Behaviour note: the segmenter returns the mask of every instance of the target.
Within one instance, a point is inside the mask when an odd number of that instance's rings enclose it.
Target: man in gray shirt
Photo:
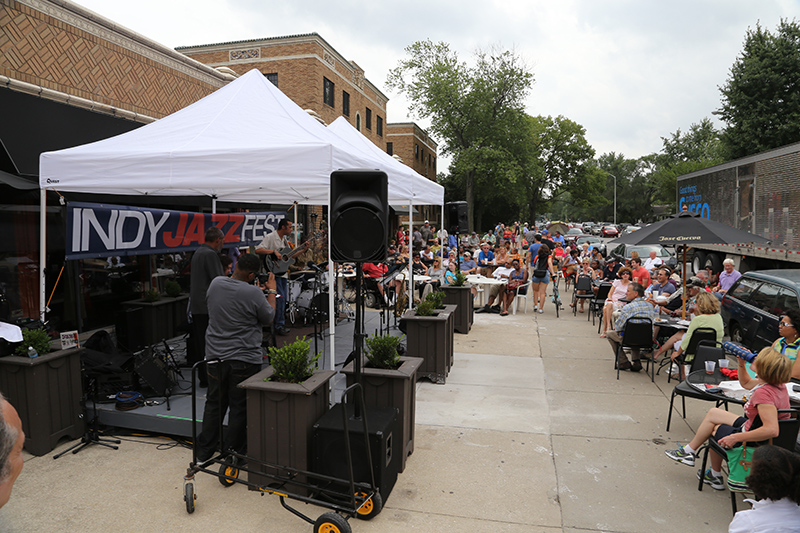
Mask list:
[[[246,391],[238,388],[238,384],[258,372],[263,361],[262,346],[262,325],[270,324],[274,318],[277,292],[274,274],[269,274],[265,285],[252,285],[260,268],[260,260],[254,254],[244,254],[239,259],[232,277],[217,277],[210,284],[207,295],[209,319],[206,341],[206,361],[215,361],[208,364],[208,391],[204,410],[202,430],[197,440],[197,459],[202,462],[208,460],[219,447],[220,436],[219,431],[220,420],[228,409],[228,427],[223,439],[222,452],[232,450],[238,453],[246,453]]]
[[[191,337],[192,349],[187,350],[187,362],[192,365],[204,359],[206,347],[205,342],[206,330],[209,320],[206,293],[211,281],[218,276],[224,275],[219,253],[223,244],[223,232],[215,225],[206,230],[205,241],[192,256],[190,282],[190,310],[192,317]],[[207,387],[206,370],[201,366],[198,373],[199,382],[201,387]]]

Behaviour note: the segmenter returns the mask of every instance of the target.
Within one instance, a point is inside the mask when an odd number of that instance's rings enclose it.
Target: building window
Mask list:
[[[420,145],[416,144],[414,146],[414,153],[415,159],[419,160],[419,146]]]
[[[344,116],[350,116],[350,96],[348,92],[342,90],[342,112]]]
[[[335,84],[327,78],[324,78],[323,96],[323,100],[326,105],[333,107],[335,106]]]
[[[383,133],[383,121],[382,117],[376,115],[376,131],[377,135],[382,137]]]
[[[361,118],[360,113],[356,113],[356,129],[359,131],[361,131]]]
[[[391,142],[387,142],[386,145],[386,151],[388,155],[393,155],[393,143]]]
[[[372,113],[370,108],[366,108],[366,129],[371,130],[372,128]]]
[[[265,73],[264,75],[267,79],[269,81],[278,88],[278,73]]]

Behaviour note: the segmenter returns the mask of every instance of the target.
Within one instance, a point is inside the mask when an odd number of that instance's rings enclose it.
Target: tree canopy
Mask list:
[[[743,50],[732,66],[727,81],[720,89],[722,96],[722,106],[716,113],[727,125],[721,137],[729,159],[738,158],[800,141],[800,28],[795,21],[782,20],[774,34],[758,25],[747,31]]]

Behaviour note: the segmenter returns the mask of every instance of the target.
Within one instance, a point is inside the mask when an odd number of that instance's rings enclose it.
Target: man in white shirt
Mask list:
[[[647,270],[653,275],[653,270],[662,265],[663,261],[657,257],[657,252],[654,250],[650,250],[649,258],[644,261],[643,267]]]
[[[278,258],[283,250],[289,246],[288,239],[288,235],[292,233],[293,229],[293,222],[287,218],[284,218],[279,222],[276,230],[266,235],[261,242],[255,249],[255,253],[261,255],[273,255],[274,258]],[[278,293],[276,304],[274,324],[275,328],[275,334],[283,336],[288,335],[289,331],[285,326],[285,318],[286,300],[288,296],[288,272],[281,275],[276,276],[276,289]],[[307,247],[309,243],[307,242],[305,246]]]
[[[491,306],[495,300],[503,291],[506,285],[502,283],[497,283],[490,285],[488,290],[489,296],[486,305],[482,308],[475,310],[476,313],[492,312],[501,313],[501,305]],[[498,281],[508,280],[509,276],[514,271],[510,260],[505,262],[502,266],[498,266],[494,271],[492,275]]]

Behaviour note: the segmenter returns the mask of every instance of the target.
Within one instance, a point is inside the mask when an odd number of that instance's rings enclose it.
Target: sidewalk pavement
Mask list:
[[[455,335],[455,364],[445,385],[418,382],[416,447],[381,513],[371,521],[350,520],[354,532],[456,531],[491,532],[612,531],[616,532],[725,531],[731,517],[728,491],[697,490],[696,470],[669,460],[663,450],[688,441],[711,404],[687,400],[687,421],[682,420],[678,404],[669,434],[665,432],[671,388],[662,374],[653,385],[646,374],[623,372],[617,382],[611,349],[583,313],[575,317],[563,310],[558,320],[549,301],[544,314],[477,314],[470,335]],[[118,451],[95,446],[62,458],[25,456],[25,465],[9,502],[0,512],[0,530],[12,532],[201,531],[224,528],[240,531],[309,532],[313,527],[281,508],[278,498],[249,491],[242,485],[225,488],[212,476],[200,474],[196,479],[196,512],[187,514],[183,500],[183,475],[192,453],[165,438],[125,437]],[[313,517],[327,511],[298,503],[299,510]],[[55,453],[71,445],[64,441]]]

